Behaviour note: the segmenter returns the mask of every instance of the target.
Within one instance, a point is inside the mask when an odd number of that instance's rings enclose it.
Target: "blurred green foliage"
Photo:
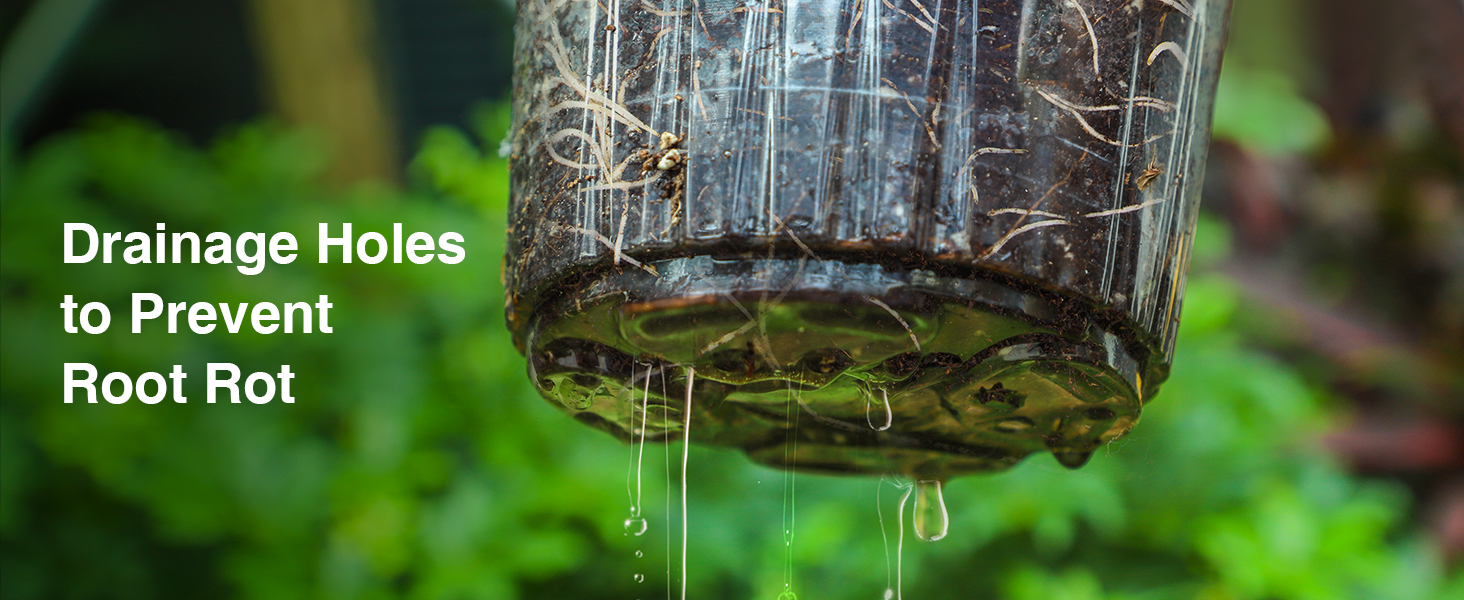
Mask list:
[[[1318,151],[1329,141],[1330,133],[1325,116],[1316,105],[1304,99],[1291,79],[1274,70],[1228,67],[1222,71],[1215,101],[1213,133],[1216,138],[1232,141],[1249,148],[1271,154],[1298,154]]]
[[[325,159],[304,138],[267,124],[246,125],[201,151],[144,122],[102,116],[21,154],[6,152],[0,199],[3,358],[0,362],[0,597],[11,598],[658,598],[675,580],[679,513],[672,492],[678,447],[647,447],[643,472],[648,534],[627,537],[620,524],[629,513],[631,449],[560,414],[536,396],[502,325],[499,273],[507,193],[506,165],[492,153],[506,126],[506,108],[483,111],[476,139],[452,130],[433,131],[413,167],[422,185],[409,193],[380,188],[328,189],[315,182]],[[904,595],[913,598],[1303,600],[1351,599],[1440,600],[1464,598],[1464,580],[1447,574],[1431,546],[1405,529],[1408,499],[1398,487],[1351,477],[1320,449],[1316,438],[1331,418],[1324,397],[1285,364],[1248,348],[1230,323],[1240,304],[1230,282],[1204,268],[1229,252],[1223,226],[1205,221],[1200,232],[1174,374],[1135,431],[1074,473],[1042,455],[1002,475],[959,479],[946,486],[952,533],[937,544],[917,541],[895,514],[902,491],[890,482],[787,474],[752,465],[735,453],[694,447],[690,459],[689,598],[774,598],[783,590],[785,557],[792,556],[792,589],[802,598],[880,598],[902,562]],[[61,264],[61,224],[79,220],[105,231],[150,231],[161,221],[172,231],[289,231],[311,241],[318,222],[353,222],[357,231],[409,230],[463,232],[469,257],[461,265],[318,264],[309,256],[251,277],[220,265]],[[131,291],[157,292],[170,301],[246,302],[333,298],[335,334],[298,335],[126,333],[125,308]],[[192,376],[189,404],[62,404],[61,363],[79,361],[134,374],[182,365]],[[198,379],[207,361],[231,361],[250,371],[294,365],[296,405],[205,405]],[[113,306],[114,328],[103,335],[63,334],[57,305],[64,294]],[[783,545],[784,508],[795,516],[791,546]],[[895,556],[900,525],[906,529],[902,561]]]
[[[1320,85],[1321,76],[1315,63],[1315,10],[1310,3],[1293,0],[1271,0],[1262,2],[1234,2],[1230,17],[1228,38],[1214,106],[1213,136],[1270,155],[1303,154],[1320,150],[1331,138],[1330,127],[1321,109],[1309,99]]]

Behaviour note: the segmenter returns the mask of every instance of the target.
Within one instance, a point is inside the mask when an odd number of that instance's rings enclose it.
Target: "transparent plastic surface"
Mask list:
[[[758,460],[806,468],[937,477],[1006,467],[1032,451],[1052,450],[1065,465],[1079,466],[1095,446],[1126,433],[1165,375],[1177,325],[1228,2],[1171,0],[1010,0],[620,1],[520,0],[516,59],[512,226],[506,263],[509,324],[544,396],[585,421],[620,435],[676,436],[679,369],[695,365],[703,399],[716,407],[694,417],[704,442],[742,447]],[[789,452],[790,407],[807,418],[798,452]],[[638,388],[659,398],[635,409]]]

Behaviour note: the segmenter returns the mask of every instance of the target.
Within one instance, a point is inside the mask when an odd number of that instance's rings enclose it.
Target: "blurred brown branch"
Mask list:
[[[1301,289],[1294,276],[1246,259],[1234,259],[1222,269],[1239,285],[1245,297],[1289,321],[1296,329],[1296,343],[1338,366],[1347,384],[1369,387],[1381,385],[1408,403],[1424,405],[1455,418],[1464,417],[1464,406],[1456,402],[1461,385],[1458,368],[1447,358],[1409,341],[1406,335],[1392,330],[1385,324],[1326,305]]]
[[[1458,147],[1464,147],[1464,3],[1457,0],[1413,0],[1415,21],[1419,35],[1417,39],[1421,47],[1424,76],[1430,100],[1437,119]]]
[[[375,53],[375,22],[372,4],[365,0],[251,0],[256,42],[274,109],[289,124],[300,126],[325,137],[334,158],[328,177],[341,184],[369,179],[394,182],[398,176],[395,141],[395,124],[390,112],[383,79]]]

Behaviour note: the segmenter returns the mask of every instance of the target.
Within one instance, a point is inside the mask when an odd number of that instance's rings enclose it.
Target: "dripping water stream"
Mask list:
[[[898,526],[896,552],[896,563],[895,596],[896,600],[902,600],[903,566],[903,551],[905,507],[912,491],[910,484],[902,484],[904,491],[899,502],[897,522]],[[886,598],[890,597],[887,589]]]
[[[627,535],[642,536],[646,531],[648,526],[643,514],[642,493],[642,471],[645,439],[648,426],[648,404],[651,373],[651,366],[648,364],[645,376],[645,384],[642,403],[640,408],[641,422],[639,429],[634,427],[634,388],[632,384],[630,402],[632,407],[630,420],[634,437],[632,460],[633,489],[630,481],[626,482],[631,501],[630,516],[624,521],[624,528]]]
[[[662,444],[665,466],[665,524],[664,528],[666,553],[665,552],[666,594],[667,600],[671,600],[672,591],[671,540],[671,475],[672,471],[671,464],[671,449],[670,444]],[[662,371],[662,395],[667,397],[668,393],[664,371]],[[666,408],[666,416],[669,417],[669,408]]]
[[[631,465],[628,470],[627,491],[631,501],[630,515],[624,522],[625,535],[641,536],[648,530],[648,524],[643,512],[643,466],[645,439],[647,434],[649,414],[648,410],[649,390],[652,371],[652,365],[648,365],[644,377],[645,381],[640,409],[641,423],[639,428],[635,428],[634,372],[631,381],[629,402],[631,406],[630,417],[633,437]],[[643,583],[645,576],[637,566],[633,578],[636,583]],[[638,548],[634,553],[635,559],[643,558],[644,552]]]
[[[880,478],[876,488],[876,506],[886,564],[886,583],[883,600],[903,600],[903,556],[906,510],[912,498],[911,525],[916,537],[927,542],[939,541],[948,535],[949,515],[943,499],[943,481],[938,479],[898,480],[888,476]],[[643,502],[643,478],[644,452],[650,417],[649,391],[656,368],[647,364],[643,382],[634,378],[628,402],[631,406],[632,451],[628,467],[627,490],[630,501],[630,516],[624,521],[625,535],[639,537],[647,531]],[[796,529],[797,475],[794,468],[797,452],[802,402],[790,384],[786,406],[782,514],[781,530],[784,542],[782,568],[783,587],[776,600],[797,600],[792,584],[794,572],[792,544]],[[681,512],[679,598],[686,600],[688,587],[689,491],[689,458],[692,403],[696,374],[694,368],[688,366],[682,420],[681,466],[677,473]],[[666,598],[675,597],[672,558],[672,444],[663,444],[666,472]],[[877,431],[890,427],[891,407],[879,388],[871,388],[866,414],[870,427]],[[895,551],[892,563],[882,495],[886,483],[901,491],[897,507]],[[880,427],[871,413],[876,401],[885,409],[884,427]],[[632,574],[636,584],[645,582],[645,574],[638,569]],[[643,395],[637,408],[634,397],[635,390]],[[666,374],[663,369],[660,373],[664,393]],[[638,548],[634,553],[637,559],[645,557]],[[661,406],[669,418],[671,406]],[[640,417],[638,427],[634,416],[637,411]]]
[[[943,499],[943,481],[934,479],[903,482],[882,476],[876,488],[876,509],[886,560],[886,587],[883,600],[902,600],[903,576],[903,548],[906,514],[905,509],[913,495],[915,499],[912,517],[913,531],[918,538],[928,542],[938,541],[947,535],[949,519]],[[902,491],[897,507],[897,527],[893,573],[892,578],[888,536],[885,524],[882,491],[886,483]]]
[[[793,555],[792,544],[796,522],[796,475],[792,462],[797,453],[798,429],[802,410],[794,410],[794,406],[800,405],[790,382],[788,386],[788,401],[785,405],[785,423],[792,426],[787,429],[784,448],[783,509],[782,530],[784,538],[783,590],[777,600],[797,600],[792,588],[793,570]]]
[[[886,478],[882,476],[876,485],[876,510],[882,541],[882,548],[885,554],[886,570],[886,588],[883,596],[884,600],[891,600],[894,594],[892,584],[892,574],[887,531],[886,530],[883,515],[882,491],[885,483],[889,482]]]
[[[681,600],[685,600],[687,584],[687,536],[688,517],[687,494],[687,471],[690,443],[690,430],[692,411],[692,395],[695,376],[695,368],[688,365],[684,412],[682,459],[680,475],[681,515]]]

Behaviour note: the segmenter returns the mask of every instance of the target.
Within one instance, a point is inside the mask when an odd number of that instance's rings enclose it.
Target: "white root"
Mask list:
[[[1071,5],[1077,10],[1086,30],[1087,35],[1090,40],[1092,48],[1092,64],[1095,75],[1098,79],[1102,79],[1099,64],[1099,50],[1092,22],[1083,8],[1076,0],[1068,0]]]
[[[988,212],[988,216],[995,216],[1003,214],[1013,214],[1027,216],[1039,216],[1058,219],[1065,219],[1060,215],[1046,211],[1031,209],[1009,208],[1002,208]]]
[[[1166,41],[1156,46],[1147,58],[1146,65],[1152,65],[1163,52],[1170,52],[1183,64],[1187,64],[1187,54],[1185,50],[1175,42],[1171,41]]]
[[[1110,108],[1106,106],[1100,107],[1082,107],[1073,104],[1045,90],[1038,88],[1033,88],[1037,94],[1057,107],[1067,112],[1076,119],[1079,125],[1089,134],[1099,140],[1110,145],[1134,148],[1153,141],[1168,134],[1160,134],[1133,144],[1126,144],[1108,137],[1097,131],[1082,115],[1083,110],[1116,110],[1117,107]]]
[[[1193,18],[1194,14],[1193,9],[1185,0],[1157,0],[1160,2],[1174,8],[1187,17]]]
[[[920,342],[907,321],[896,311],[886,303],[872,296],[865,296],[865,299],[879,307],[888,313],[896,319],[906,331],[914,346],[917,352],[922,351]]]
[[[1053,226],[1064,225],[1070,225],[1071,223],[1065,220],[1057,219],[1052,219],[1028,224],[1013,230],[1004,235],[996,244],[989,248],[980,255],[979,259],[983,259],[1000,251],[1011,239],[1020,234],[1035,229]]]
[[[576,226],[561,226],[568,230],[577,232],[591,237],[609,249],[613,248],[613,242],[605,236],[596,231]],[[659,277],[659,272],[654,266],[644,264],[631,257],[622,255],[620,260],[641,269],[654,276]]]
[[[1089,218],[1093,218],[1118,215],[1138,211],[1148,207],[1163,203],[1164,198],[1157,198],[1145,202],[1114,209],[1088,213],[1082,216]]]

